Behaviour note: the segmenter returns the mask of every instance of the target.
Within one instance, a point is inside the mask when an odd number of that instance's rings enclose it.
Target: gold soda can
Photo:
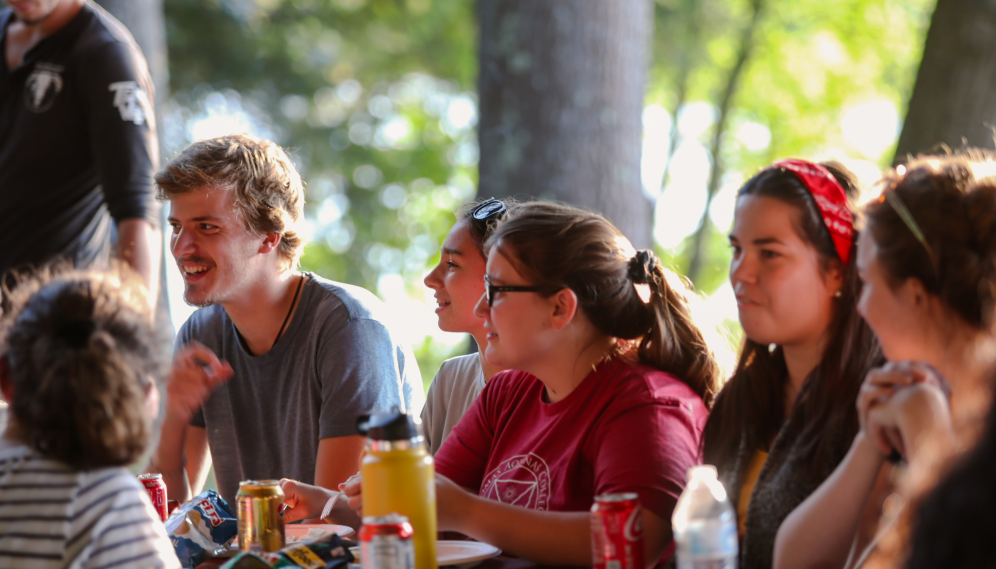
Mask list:
[[[240,487],[236,497],[238,521],[238,538],[240,550],[248,552],[276,552],[285,546],[285,536],[284,517],[282,511],[285,496],[277,480],[248,480],[240,482]]]

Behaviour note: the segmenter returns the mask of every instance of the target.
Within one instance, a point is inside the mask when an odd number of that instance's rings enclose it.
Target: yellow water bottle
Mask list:
[[[433,458],[427,451],[419,428],[412,417],[395,407],[389,412],[360,417],[357,422],[359,432],[369,437],[361,464],[363,516],[381,516],[396,513],[407,517],[412,526],[416,569],[437,569],[436,544],[437,529]]]

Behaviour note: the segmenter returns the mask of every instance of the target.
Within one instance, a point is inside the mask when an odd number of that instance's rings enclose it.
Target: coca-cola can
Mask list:
[[[415,565],[414,556],[413,531],[407,517],[396,514],[391,514],[386,516],[368,516],[363,518],[363,524],[360,530],[359,537],[361,545],[361,559],[362,569],[414,569]]]
[[[619,493],[598,495],[591,510],[592,514],[591,526],[592,536],[592,564],[595,569],[644,569],[644,554],[642,513],[636,493]]]
[[[138,475],[138,478],[144,486],[149,495],[153,505],[163,522],[165,522],[168,516],[167,505],[167,489],[160,473],[151,473]]]

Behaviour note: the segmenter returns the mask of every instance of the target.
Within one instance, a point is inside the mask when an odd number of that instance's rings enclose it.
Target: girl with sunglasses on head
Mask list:
[[[865,206],[866,227],[858,242],[857,268],[864,282],[858,310],[877,335],[890,364],[867,375],[856,403],[861,425],[846,458],[827,481],[787,519],[778,535],[777,566],[855,567],[864,564],[863,552],[881,524],[884,541],[873,549],[876,558],[864,566],[902,564],[905,559],[910,520],[914,517],[919,496],[930,488],[963,446],[974,442],[991,397],[987,379],[996,359],[996,231],[996,181],[996,164],[982,155],[922,158],[885,176],[882,196]],[[894,489],[899,491],[890,508],[882,509],[882,498]],[[890,458],[908,463],[906,468],[893,473]],[[899,486],[892,482],[898,474]]]
[[[736,369],[717,398],[704,433],[704,462],[715,465],[738,515],[741,569],[770,568],[776,532],[783,519],[831,473],[843,458],[859,425],[853,403],[865,374],[883,360],[873,334],[857,313],[856,301],[860,286],[853,261],[855,232],[849,198],[858,192],[849,172],[837,163],[818,164],[801,160],[781,160],[752,177],[738,192],[734,225],[729,238],[733,251],[730,273],[745,339]]]
[[[494,545],[506,552],[541,564],[590,565],[592,560],[590,509],[597,494],[635,492],[643,509],[645,558],[649,565],[670,559],[673,549],[670,516],[685,483],[686,469],[700,462],[700,439],[711,398],[718,388],[719,369],[689,311],[684,285],[648,251],[637,251],[613,225],[599,215],[556,204],[533,202],[516,206],[487,242],[486,293],[476,307],[488,333],[484,356],[491,365],[509,369],[494,376],[435,456],[438,526]],[[353,509],[361,508],[361,481],[356,476],[343,488]],[[320,511],[323,497],[308,498],[310,511]]]
[[[636,251],[621,233],[601,216],[562,205],[537,202],[519,205],[488,241],[487,291],[476,309],[488,332],[485,356],[492,365],[514,370],[497,374],[436,456],[439,520],[442,528],[461,532],[540,563],[586,565],[591,563],[590,510],[596,494],[637,492],[643,510],[646,561],[668,560],[673,551],[670,518],[690,466],[699,463],[700,434],[707,414],[706,406],[718,386],[719,370],[702,334],[691,319],[683,283],[664,270],[651,251]]]
[[[421,415],[422,427],[428,451],[434,454],[476,399],[490,378],[502,369],[489,364],[483,354],[487,342],[484,321],[474,313],[476,305],[483,295],[486,258],[484,245],[498,223],[505,215],[508,208],[505,202],[493,198],[476,203],[470,204],[461,211],[458,222],[450,229],[441,247],[439,264],[424,278],[425,285],[434,291],[438,306],[436,312],[440,329],[449,332],[461,332],[471,334],[479,348],[478,352],[449,359],[443,363],[430,386]]]

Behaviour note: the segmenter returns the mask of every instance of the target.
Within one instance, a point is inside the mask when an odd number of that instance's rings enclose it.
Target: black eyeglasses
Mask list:
[[[561,287],[549,286],[498,286],[494,285],[490,282],[489,277],[485,275],[486,296],[488,306],[492,307],[495,293],[500,292],[542,292],[560,290]]]

